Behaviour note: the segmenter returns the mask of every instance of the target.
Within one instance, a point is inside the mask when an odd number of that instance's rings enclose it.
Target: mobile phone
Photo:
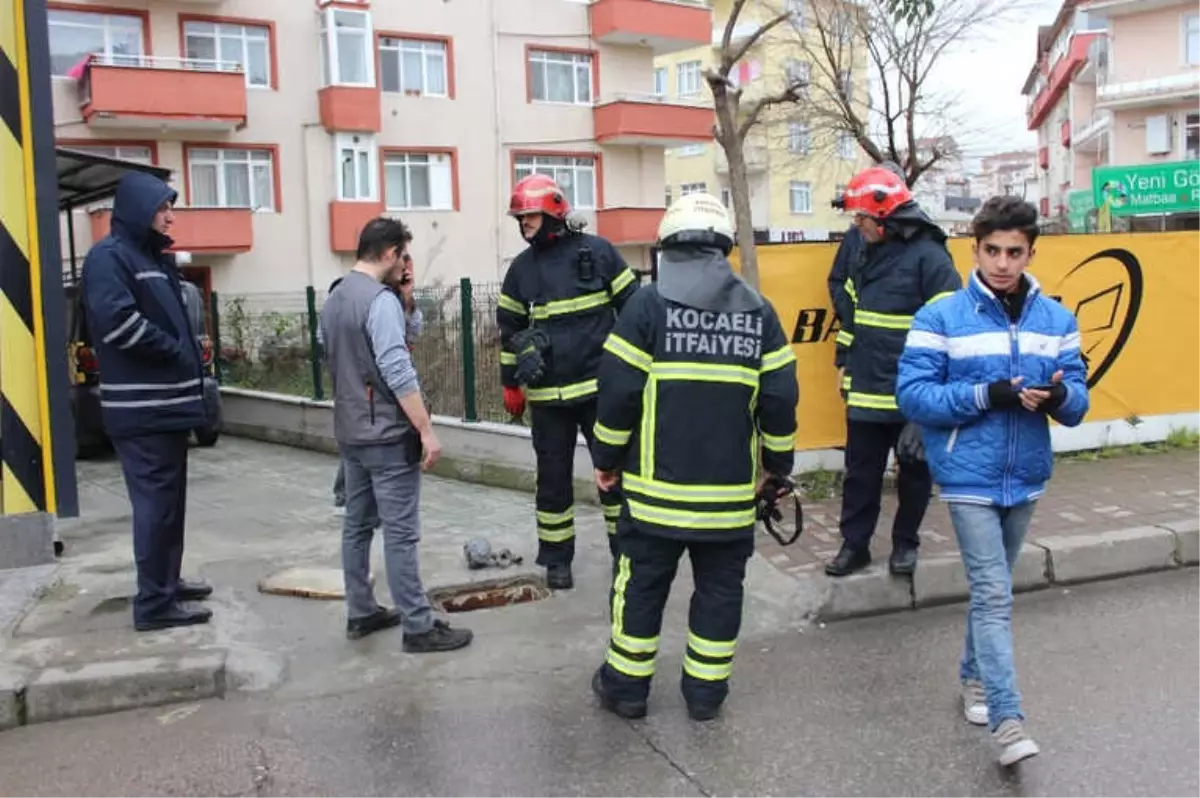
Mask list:
[[[1049,392],[1053,390],[1056,384],[1045,384],[1043,385],[1025,386],[1026,389],[1033,390]]]

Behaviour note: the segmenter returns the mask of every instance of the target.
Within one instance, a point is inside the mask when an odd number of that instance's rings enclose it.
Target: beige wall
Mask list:
[[[1179,74],[1195,68],[1187,66],[1184,45],[1184,15],[1197,13],[1196,3],[1182,3],[1174,6],[1132,14],[1109,17],[1111,47],[1110,82],[1120,83],[1145,80]]]
[[[1116,111],[1113,115],[1113,163],[1120,165],[1177,161],[1184,157],[1185,118],[1188,113],[1195,114],[1200,111],[1195,101]],[[1146,153],[1146,117],[1164,115],[1170,116],[1172,127],[1171,152],[1157,155]]]

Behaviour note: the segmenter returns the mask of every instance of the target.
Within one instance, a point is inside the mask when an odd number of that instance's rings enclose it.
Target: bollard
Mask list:
[[[316,312],[315,293],[314,287],[310,285],[306,287],[306,298],[310,353],[309,357],[312,373],[313,399],[318,400],[324,400],[321,361],[317,332],[318,317]]]
[[[461,278],[460,283],[461,315],[461,336],[463,383],[464,415],[466,421],[477,421],[475,375],[475,343],[473,331],[473,313],[472,286],[470,278]]]
[[[220,331],[220,315],[218,294],[215,290],[210,293],[211,319],[211,325],[212,329],[211,340],[213,351],[213,366],[215,379],[219,385],[223,381],[222,368],[222,353]]]

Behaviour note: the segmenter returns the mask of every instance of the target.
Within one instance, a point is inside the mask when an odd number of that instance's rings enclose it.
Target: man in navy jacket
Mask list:
[[[182,602],[207,598],[212,587],[180,579],[184,540],[189,431],[206,423],[203,395],[203,364],[196,337],[191,334],[173,254],[167,253],[176,192],[155,176],[138,172],[122,177],[115,196],[110,234],[91,249],[83,266],[82,289],[88,326],[99,363],[102,418],[121,463],[133,511],[134,548],[138,586],[133,608],[134,626],[141,631],[208,622],[212,611]]]

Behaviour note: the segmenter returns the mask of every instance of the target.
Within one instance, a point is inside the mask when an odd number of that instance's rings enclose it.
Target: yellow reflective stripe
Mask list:
[[[852,381],[851,375],[845,374],[842,380],[842,389],[849,391],[851,387]]]
[[[860,407],[866,409],[894,410],[899,409],[894,396],[890,395],[871,394],[851,391],[847,397],[847,405],[855,407]]]
[[[623,633],[618,634],[614,633],[611,640],[612,644],[630,653],[657,653],[660,638],[657,636],[649,638],[643,638],[631,636]]]
[[[610,648],[607,654],[606,660],[609,665],[619,672],[628,676],[636,678],[649,678],[653,676],[654,670],[654,660],[643,661],[634,660],[624,656]]]
[[[844,288],[854,304],[857,305],[858,297],[851,279],[847,278],[843,285]]]
[[[606,524],[606,529],[608,534],[612,535],[616,534],[617,530],[617,521],[610,520],[605,522]]]
[[[621,505],[603,505],[603,514],[606,519],[615,519],[619,517],[621,509]]]
[[[618,570],[613,582],[611,617],[611,635],[614,639],[623,636],[623,615],[625,603],[624,591],[631,576],[631,568],[630,561],[627,555],[621,554],[618,559]]]
[[[688,646],[699,655],[709,657],[733,657],[736,649],[736,640],[730,641],[715,641],[700,637],[689,630],[687,641]]]
[[[528,315],[528,311],[522,304],[505,294],[501,293],[498,299],[498,306],[518,315]]]
[[[844,330],[840,330],[835,339],[837,344],[848,346],[852,344],[854,339],[854,334]]]
[[[653,478],[654,468],[654,443],[657,408],[657,378],[652,373],[647,380],[643,392],[643,408],[642,425],[640,433],[640,474],[647,479]]]
[[[764,432],[761,434],[763,447],[770,451],[784,453],[794,451],[794,437],[790,435],[776,436]]]
[[[562,386],[541,388],[525,388],[526,398],[532,402],[543,401],[566,400],[583,397],[596,393],[598,389],[598,382],[594,379]]]
[[[534,305],[533,310],[533,318],[541,320],[547,319],[552,316],[565,315],[593,309],[608,304],[609,298],[607,290],[583,295],[569,299],[551,301],[542,305]]]
[[[631,516],[635,519],[663,526],[696,529],[733,529],[750,526],[755,523],[755,508],[731,511],[701,511],[697,512],[658,507],[645,504],[630,498],[627,501]]]
[[[760,371],[765,372],[778,369],[796,361],[796,356],[790,345],[786,345],[776,350],[763,355],[761,360]]]
[[[537,531],[539,540],[550,542],[563,542],[569,540],[574,537],[573,525],[562,529],[548,530],[539,526]]]
[[[652,373],[659,379],[744,384],[754,388],[758,386],[759,374],[748,367],[726,364],[687,362],[665,362],[657,361],[653,364]]]
[[[515,353],[505,351],[501,351],[500,356],[500,361],[501,365],[516,365],[517,361],[517,357]]]
[[[615,430],[604,425],[598,421],[594,424],[593,433],[596,440],[608,445],[615,446],[623,446],[628,442],[632,434],[632,430]]]
[[[743,501],[753,501],[755,496],[755,486],[753,482],[743,484],[723,485],[686,485],[645,478],[639,475],[628,473],[622,476],[623,484],[628,490],[664,500],[695,503],[717,503]]]
[[[552,525],[570,522],[574,521],[574,513],[573,508],[560,512],[556,512],[536,511],[537,521],[542,524]]]
[[[695,678],[707,681],[722,681],[731,678],[733,667],[732,662],[716,664],[701,662],[685,655],[683,666],[684,672]]]
[[[951,296],[956,292],[952,291],[944,291],[936,294],[928,300],[925,304],[927,305],[935,302],[941,299]]]
[[[611,294],[617,295],[629,285],[634,282],[636,278],[631,269],[627,267],[613,279],[610,285]]]
[[[648,372],[651,368],[654,359],[650,355],[613,332],[608,335],[603,348],[635,368]]]
[[[854,319],[856,327],[860,325],[889,329],[907,330],[913,322],[913,315],[887,314],[861,310],[856,310]]]

